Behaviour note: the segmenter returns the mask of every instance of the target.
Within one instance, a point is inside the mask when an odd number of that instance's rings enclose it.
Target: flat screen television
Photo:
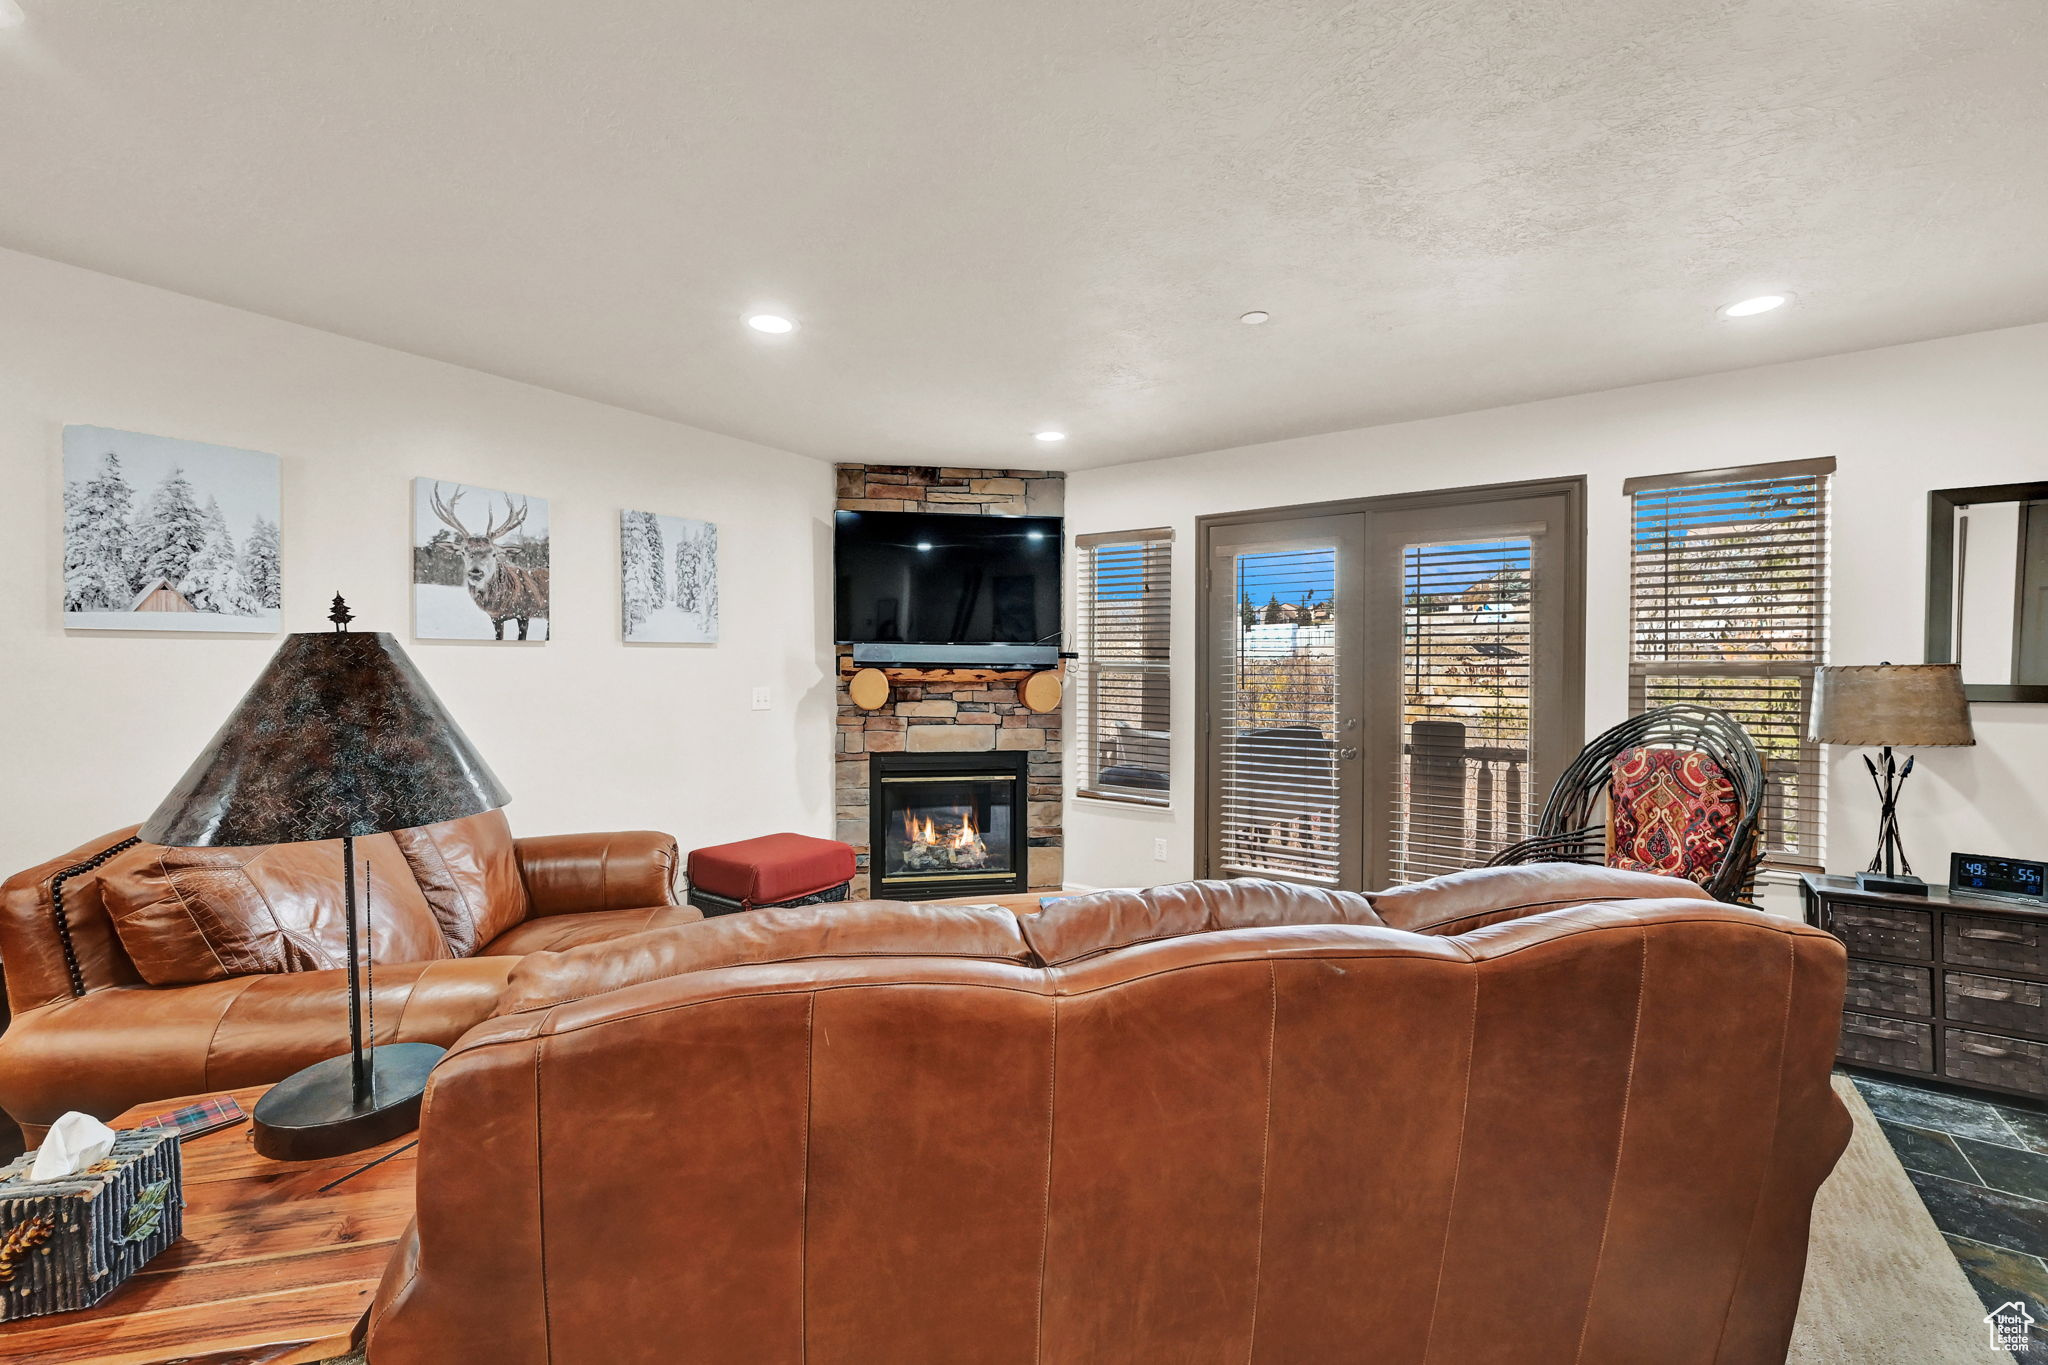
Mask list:
[[[1009,517],[985,515],[839,511],[835,517],[835,638],[845,644],[928,646],[1042,645],[1056,648],[1060,632],[1062,520],[1056,517]]]

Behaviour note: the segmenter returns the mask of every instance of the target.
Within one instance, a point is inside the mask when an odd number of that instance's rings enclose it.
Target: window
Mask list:
[[[1407,883],[1460,870],[1529,835],[1532,799],[1543,799],[1527,779],[1533,746],[1532,707],[1535,679],[1533,576],[1537,540],[1527,535],[1483,540],[1440,540],[1402,546],[1401,779],[1395,790],[1402,803],[1391,818],[1392,883]]]
[[[1078,728],[1081,768],[1078,791],[1086,796],[1160,806],[1170,803],[1170,672],[1169,629],[1171,530],[1155,529],[1077,537],[1080,581]]]
[[[1685,701],[1725,711],[1748,730],[1763,755],[1767,785],[1764,831],[1767,868],[1819,870],[1822,864],[1823,775],[1817,746],[1807,741],[1807,719],[1816,670],[1825,660],[1827,639],[1828,491],[1835,460],[1822,459],[1634,479],[1623,485],[1632,500],[1631,712]]]

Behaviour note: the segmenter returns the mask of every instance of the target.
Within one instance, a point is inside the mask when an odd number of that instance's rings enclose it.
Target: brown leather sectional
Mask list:
[[[1840,943],[1806,926],[1711,902],[1689,883],[1568,865],[1487,869],[1370,897],[1245,881],[1100,894],[1004,910],[870,903],[757,913],[526,956],[511,968],[500,1015],[470,1030],[434,1074],[423,1115],[418,1223],[373,1306],[368,1345],[374,1365],[646,1361],[701,1365],[943,1361],[947,1365],[1514,1360],[1519,1365],[1755,1365],[1783,1361],[1797,1303],[1812,1196],[1847,1142],[1848,1116],[1827,1085],[1845,978]]]
[[[274,1081],[347,1048],[342,870],[338,842],[193,850],[138,844],[79,874],[63,876],[134,836],[129,828],[14,876],[0,887],[0,958],[13,1017],[0,1040],[0,1104],[36,1141],[42,1128],[70,1108],[106,1117],[149,1100]],[[526,953],[596,942],[702,918],[675,898],[676,844],[667,834],[636,832],[514,839],[500,811],[357,842],[371,901],[376,1041],[450,1044],[493,1013],[512,967]]]

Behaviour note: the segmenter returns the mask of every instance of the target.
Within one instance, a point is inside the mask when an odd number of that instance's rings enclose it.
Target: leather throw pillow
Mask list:
[[[505,815],[498,809],[469,817],[396,832],[392,837],[407,861],[453,955],[466,958],[529,917],[529,898]]]
[[[124,949],[144,981],[157,986],[197,983],[246,975],[346,968],[347,921],[339,840],[251,847],[179,848],[142,844],[119,855],[100,872],[104,903]],[[438,924],[389,834],[357,839],[358,932],[367,934],[367,959],[384,964],[437,960],[451,955]]]

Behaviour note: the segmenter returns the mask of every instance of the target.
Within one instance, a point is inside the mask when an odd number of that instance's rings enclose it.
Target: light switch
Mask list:
[[[765,686],[754,687],[751,696],[751,709],[758,711],[770,710],[772,706],[770,689]]]
[[[1168,860],[1167,838],[1155,838],[1153,846],[1153,856],[1155,861],[1164,862]]]

